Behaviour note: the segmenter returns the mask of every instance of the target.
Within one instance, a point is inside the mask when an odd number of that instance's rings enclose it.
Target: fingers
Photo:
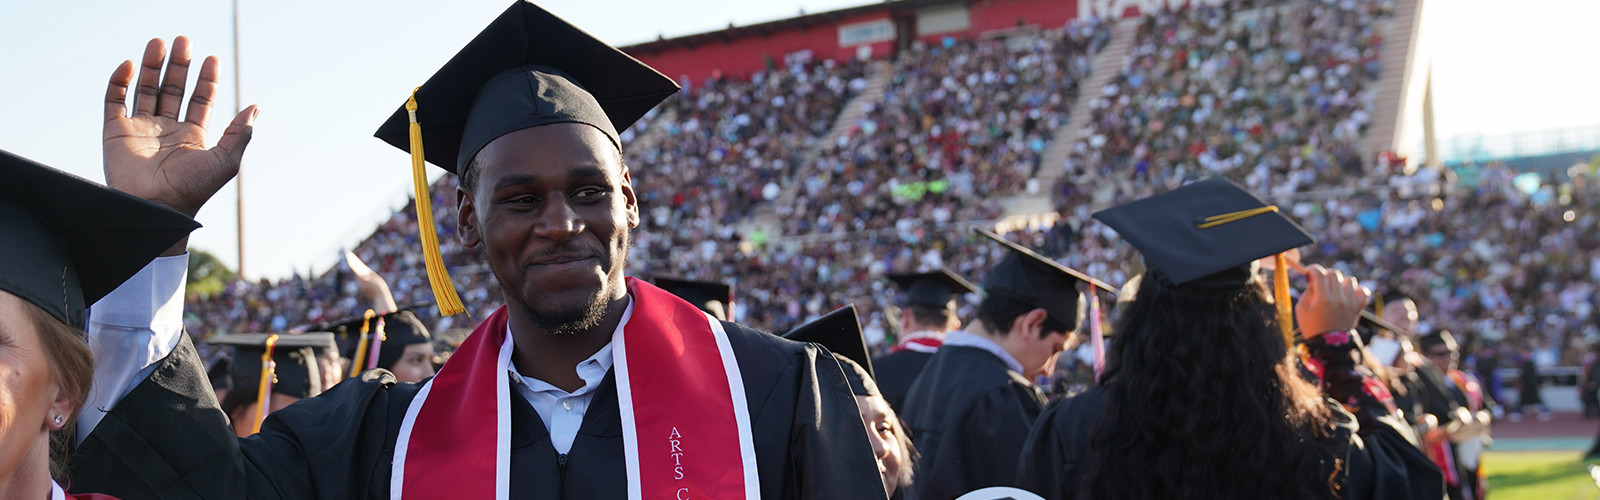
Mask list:
[[[180,35],[174,41],[168,61],[165,75],[162,80],[159,96],[157,100],[156,114],[176,121],[182,104],[186,86],[188,69],[191,61],[190,44],[188,38]]]
[[[242,111],[236,116],[225,130],[223,135],[213,150],[232,160],[227,163],[237,169],[242,159],[243,153],[251,138],[253,131],[253,123],[259,111],[258,106],[252,105]]]
[[[190,101],[185,120],[203,129],[207,127],[213,103],[213,97],[218,86],[218,59],[214,56],[209,56],[204,61]]]
[[[1306,276],[1308,285],[1306,294],[1309,296],[1320,295],[1328,290],[1328,270],[1319,264],[1314,264],[1306,268]]]
[[[104,119],[108,121],[118,118],[125,118],[127,114],[127,109],[125,104],[129,85],[131,84],[134,71],[132,60],[127,60],[120,64],[114,71],[109,80],[105,100]]]
[[[160,72],[164,61],[165,43],[161,38],[155,38],[148,43],[142,59],[138,77],[138,83],[135,91],[134,116],[150,116],[154,114],[158,103]]]

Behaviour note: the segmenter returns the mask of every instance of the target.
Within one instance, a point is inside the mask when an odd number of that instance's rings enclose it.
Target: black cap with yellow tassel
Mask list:
[[[1192,289],[1231,289],[1249,284],[1255,275],[1252,266],[1257,259],[1272,256],[1275,260],[1273,286],[1279,321],[1284,331],[1286,345],[1292,345],[1293,320],[1288,281],[1289,264],[1283,253],[1315,241],[1310,234],[1280,213],[1277,207],[1266,203],[1236,184],[1222,177],[1192,183],[1174,190],[1095,213],[1094,217],[1113,228],[1142,254],[1153,278],[1165,279],[1177,286]]]
[[[577,123],[596,127],[621,149],[618,131],[625,130],[663,100],[680,90],[676,83],[628,55],[533,4],[517,0],[422,85],[379,129],[375,136],[411,154],[418,216],[429,276],[441,314],[452,315],[464,310],[440,258],[423,165],[424,161],[461,175],[478,151],[500,136],[519,130],[553,123]]]

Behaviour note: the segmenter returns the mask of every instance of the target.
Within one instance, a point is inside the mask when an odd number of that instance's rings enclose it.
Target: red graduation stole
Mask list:
[[[67,494],[61,486],[52,480],[51,487],[50,500],[118,500],[117,498],[107,495],[95,493],[73,494]]]
[[[943,337],[941,333],[930,332],[926,331],[919,331],[908,334],[900,340],[899,344],[892,349],[891,353],[906,350],[923,353],[931,353],[936,352],[938,348],[942,346],[943,341]]]
[[[630,277],[626,279],[632,302],[625,326],[612,337],[614,367],[623,429],[629,499],[729,498],[760,498],[750,419],[739,369],[721,324],[690,304],[654,286]],[[391,499],[509,499],[510,385],[512,341],[507,335],[507,311],[503,305],[474,330],[436,377],[425,384],[408,407],[396,443],[391,481]]]

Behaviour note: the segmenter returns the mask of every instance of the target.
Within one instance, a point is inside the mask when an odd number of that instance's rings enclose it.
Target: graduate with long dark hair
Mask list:
[[[1440,474],[1415,447],[1408,426],[1395,419],[1387,390],[1356,370],[1360,350],[1351,330],[1371,294],[1353,278],[1314,265],[1304,271],[1310,284],[1291,314],[1288,308],[1286,280],[1268,289],[1259,277],[1253,262],[1312,241],[1304,231],[1258,199],[1226,180],[1213,179],[1096,214],[1142,252],[1150,269],[1120,319],[1099,387],[1048,407],[1035,426],[1022,457],[1018,484],[1050,498],[1441,498]],[[1305,341],[1296,357],[1288,324],[1296,320]]]

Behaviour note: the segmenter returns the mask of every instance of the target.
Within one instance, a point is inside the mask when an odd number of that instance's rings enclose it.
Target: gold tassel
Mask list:
[[[258,433],[265,417],[270,411],[270,390],[275,374],[275,369],[273,361],[273,351],[279,336],[273,333],[267,337],[261,360],[261,367],[257,401],[258,407],[257,418],[252,419],[251,434]]]
[[[352,363],[350,377],[356,377],[363,369],[368,349],[369,337],[368,339],[369,326],[376,314],[373,309],[367,309],[364,315],[362,325],[359,331],[359,338],[357,348]]]
[[[1286,257],[1282,252],[1274,256],[1275,262],[1273,281],[1273,289],[1276,308],[1281,330],[1283,334],[1286,348],[1293,349],[1294,345],[1293,339],[1294,335],[1293,311],[1289,293],[1288,264]]]
[[[405,106],[409,115],[409,134],[412,169],[415,193],[415,204],[428,276],[441,316],[450,316],[466,311],[456,291],[444,265],[438,243],[431,207],[431,197],[425,173],[425,160],[421,129],[416,113],[418,106],[414,91]]]
[[[1268,205],[1266,206],[1223,214],[1207,217],[1203,223],[1197,225],[1198,228],[1205,229],[1245,219],[1254,216],[1279,211],[1278,207],[1274,205]]]

